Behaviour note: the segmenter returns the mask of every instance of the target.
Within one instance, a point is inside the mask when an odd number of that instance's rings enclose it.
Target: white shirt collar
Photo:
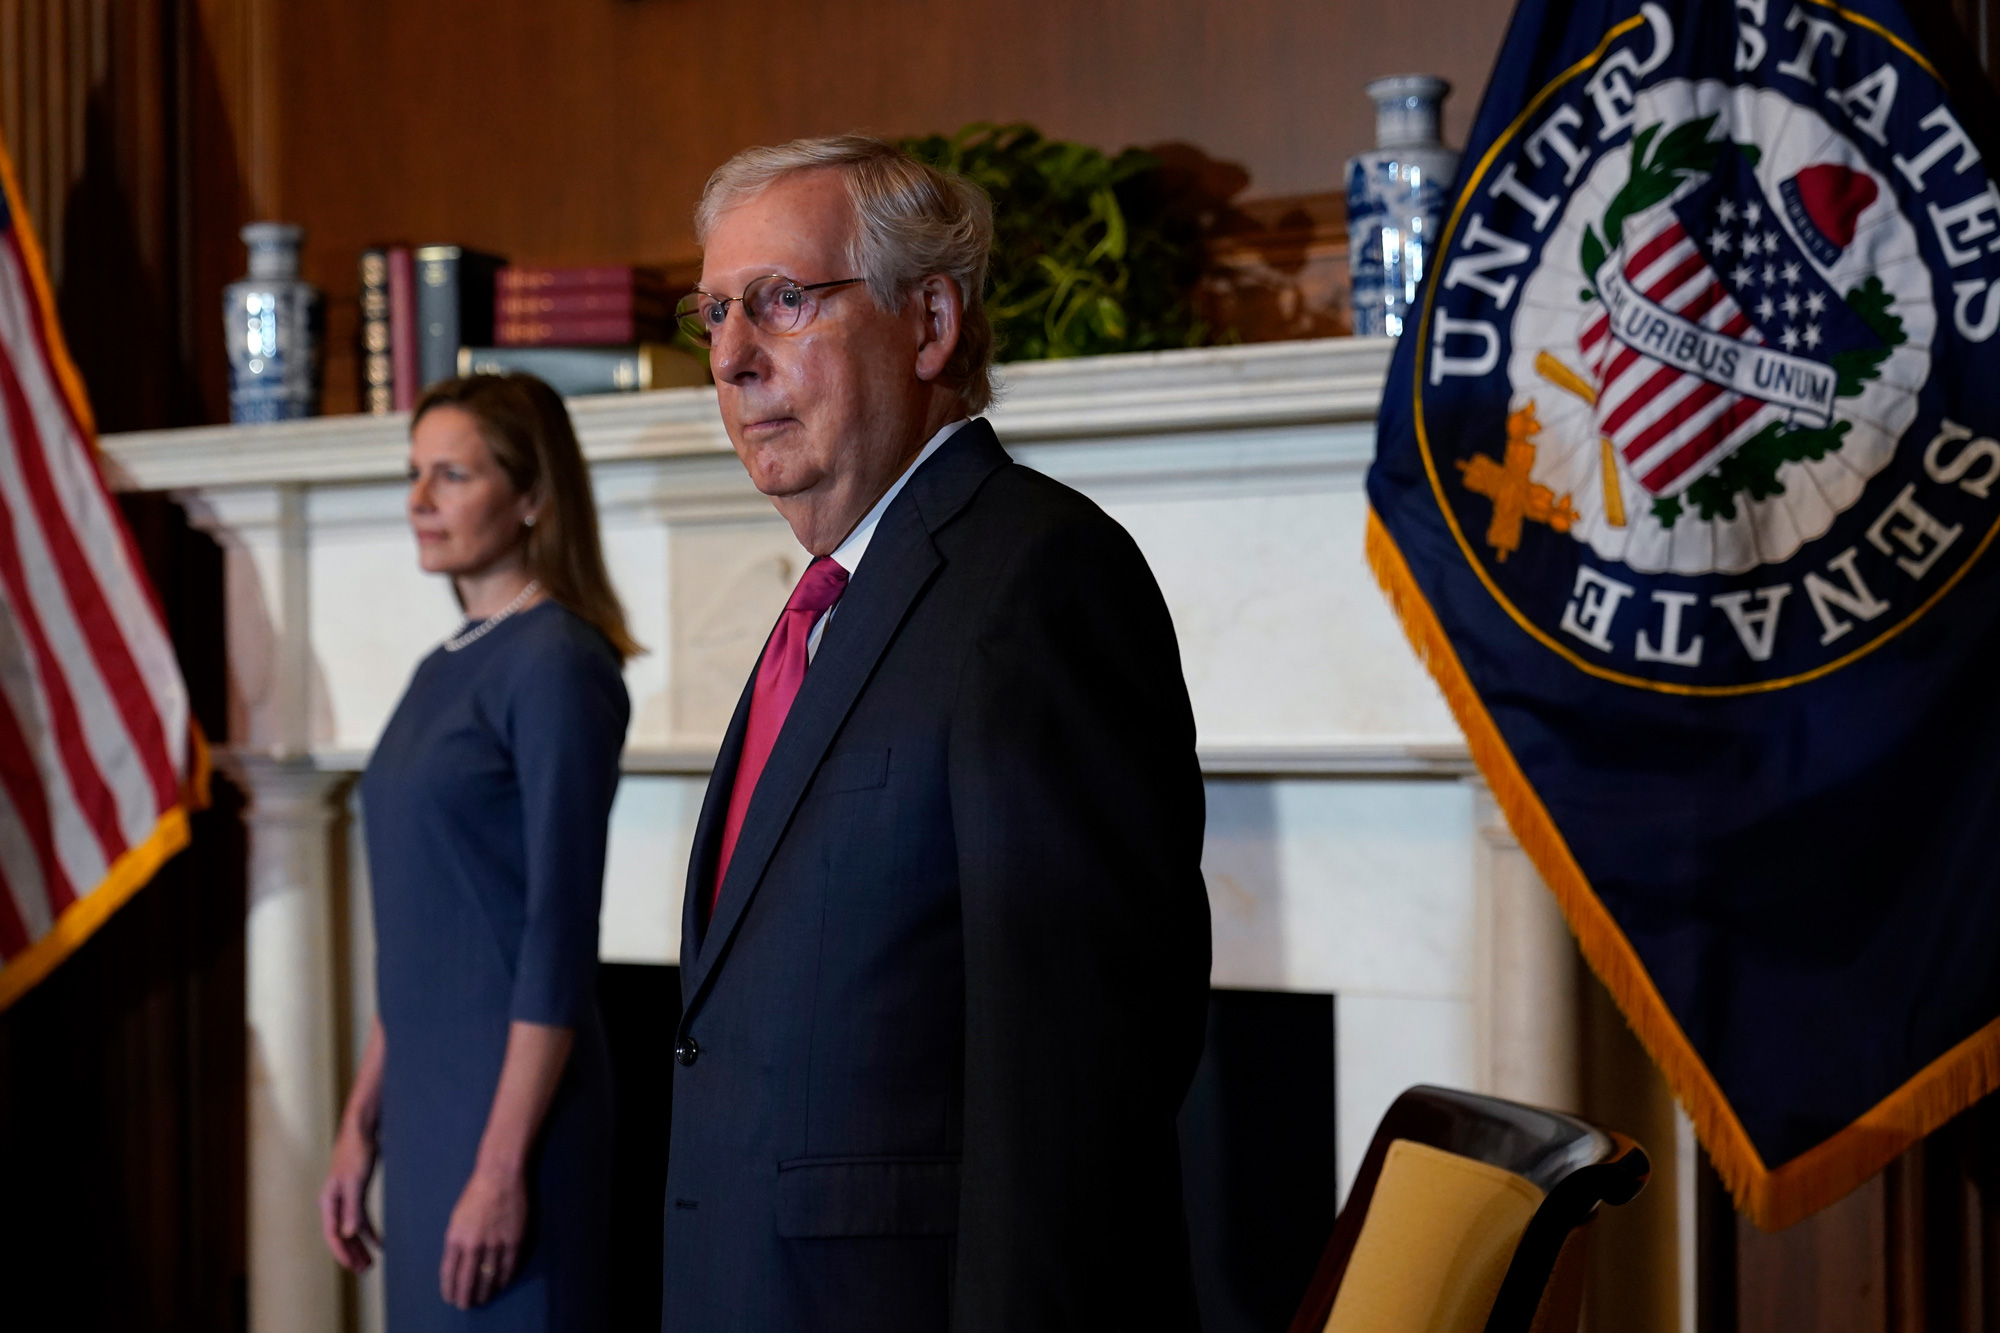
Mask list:
[[[832,559],[851,575],[855,572],[869,545],[880,520],[887,509],[913,475],[958,429],[967,424],[969,418],[962,418],[943,426],[926,444],[919,454],[831,555]]]

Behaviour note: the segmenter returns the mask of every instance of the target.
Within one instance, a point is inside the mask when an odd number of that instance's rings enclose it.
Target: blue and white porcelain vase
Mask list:
[[[249,251],[249,276],[226,287],[224,295],[225,338],[231,373],[231,418],[236,423],[264,423],[318,415],[320,403],[324,307],[320,291],[297,277],[303,228],[290,223],[256,222],[243,227],[240,234]]]
[[[1365,86],[1377,109],[1377,149],[1352,158],[1348,163],[1346,200],[1354,334],[1362,336],[1400,336],[1407,313],[1415,304],[1437,248],[1436,235],[1460,155],[1443,144],[1439,136],[1440,107],[1451,88],[1445,80],[1425,75],[1401,75],[1376,80]]]

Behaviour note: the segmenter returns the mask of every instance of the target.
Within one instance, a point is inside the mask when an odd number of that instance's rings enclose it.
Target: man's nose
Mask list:
[[[760,350],[755,328],[739,306],[730,310],[720,326],[711,333],[711,374],[716,381],[736,381],[756,376]]]

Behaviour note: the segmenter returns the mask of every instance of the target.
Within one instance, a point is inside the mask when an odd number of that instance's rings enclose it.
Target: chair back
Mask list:
[[[1585,1226],[1601,1203],[1623,1204],[1642,1189],[1650,1168],[1643,1150],[1629,1138],[1562,1113],[1439,1087],[1417,1086],[1399,1096],[1379,1125],[1289,1333],[1574,1333],[1580,1301]]]

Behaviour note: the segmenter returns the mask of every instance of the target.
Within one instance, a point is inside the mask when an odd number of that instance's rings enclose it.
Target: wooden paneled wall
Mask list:
[[[43,246],[71,342],[105,423],[114,428],[170,419],[182,284],[171,101],[174,95],[171,0],[0,0],[0,123],[24,198],[26,217]]]
[[[1343,159],[1373,143],[1373,114],[1360,85],[1379,73],[1434,69],[1457,83],[1449,130],[1462,138],[1511,7],[1510,0],[1453,0],[1446,23],[1356,0],[967,0],[948,5],[905,0],[774,0],[755,6],[701,6],[686,0],[550,0],[502,7],[476,0],[348,0],[288,5],[278,39],[283,126],[275,208],[308,228],[308,271],[333,297],[329,409],[352,408],[353,259],[362,246],[386,240],[461,241],[535,263],[677,260],[693,254],[690,211],[708,171],[743,146],[859,128],[891,135],[951,130],[971,120],[1031,120],[1050,133],[1111,148],[1171,142],[1190,145],[1249,194],[1285,195],[1337,189]]]
[[[51,269],[59,277],[63,262],[61,217],[69,194],[84,174],[86,159],[86,118],[93,95],[102,96],[109,82],[110,0],[3,0],[0,7],[0,119],[18,179],[27,194],[31,221],[45,241]]]
[[[214,421],[226,418],[226,369],[221,347],[220,288],[244,268],[239,225],[272,208],[282,120],[276,89],[275,0],[0,0],[0,130],[16,168],[28,219],[47,254],[67,337],[89,387],[101,428],[111,430]]]
[[[783,0],[733,9],[677,0],[537,0],[532,6],[449,0],[0,0],[0,117],[60,283],[79,284],[71,329],[106,426],[175,424],[226,417],[219,292],[244,266],[236,229],[252,217],[281,217],[307,226],[306,274],[330,296],[328,411],[354,410],[355,256],[380,241],[455,241],[542,263],[684,260],[693,253],[690,212],[706,173],[741,146],[857,128],[893,135],[953,129],[971,120],[1020,120],[1103,147],[1172,144],[1243,197],[1307,194],[1337,188],[1343,159],[1372,143],[1372,111],[1360,87],[1377,74],[1424,70],[1454,81],[1446,134],[1462,141],[1511,6],[1510,0],[1452,0],[1445,19],[1348,0],[973,0],[949,6],[906,0]]]

